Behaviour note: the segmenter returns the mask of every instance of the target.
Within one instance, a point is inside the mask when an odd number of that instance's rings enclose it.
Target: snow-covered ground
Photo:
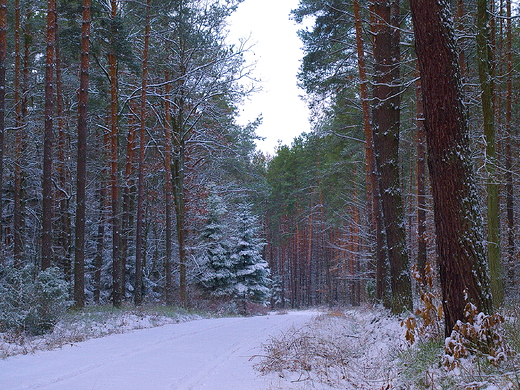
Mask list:
[[[263,390],[280,387],[273,385],[273,375],[259,376],[253,367],[263,352],[261,345],[271,338],[292,327],[299,328],[309,321],[317,312],[305,311],[285,314],[240,318],[205,319],[133,331],[66,345],[57,350],[36,352],[30,355],[13,356],[0,361],[0,390],[32,389],[59,390],[110,390],[155,389],[240,390],[254,389]]]

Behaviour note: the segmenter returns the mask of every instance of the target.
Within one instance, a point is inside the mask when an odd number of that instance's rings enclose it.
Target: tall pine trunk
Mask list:
[[[51,266],[52,260],[52,229],[53,207],[52,177],[53,157],[53,128],[54,106],[54,81],[55,59],[55,39],[56,17],[56,0],[48,0],[47,5],[46,62],[45,80],[44,141],[42,190],[43,194],[42,213],[42,232],[41,263],[42,271]]]
[[[120,220],[118,210],[119,205],[118,196],[119,189],[118,182],[118,115],[117,111],[118,107],[118,80],[116,47],[117,27],[115,22],[118,10],[116,0],[111,0],[110,3],[111,8],[110,17],[112,28],[110,47],[110,51],[108,55],[110,86],[110,173],[111,205],[112,241],[112,302],[115,307],[119,307],[122,302],[123,270],[121,266],[120,239]]]
[[[496,156],[494,110],[493,106],[494,92],[494,87],[492,67],[492,51],[489,46],[490,42],[488,0],[477,0],[477,50],[479,78],[481,89],[481,96],[484,127],[484,136],[486,144],[486,159],[485,164],[487,175],[487,222],[488,260],[490,275],[491,289],[495,305],[500,306],[503,302],[503,285],[500,253],[499,222],[499,209],[498,186],[496,174]]]
[[[385,232],[382,228],[382,219],[381,199],[379,190],[373,146],[373,139],[371,122],[370,117],[370,106],[367,86],[368,82],[366,71],[363,37],[362,34],[362,22],[359,1],[354,0],[353,5],[355,25],[358,68],[360,83],[360,94],[363,117],[363,126],[365,137],[366,183],[367,199],[369,199],[371,206],[371,224],[376,237],[376,299],[383,300],[385,294],[386,264],[388,260],[388,256]]]
[[[391,310],[396,313],[412,309],[412,301],[411,282],[409,270],[403,204],[400,185],[399,162],[400,100],[400,35],[399,31],[400,17],[400,9],[398,1],[374,0],[372,4],[372,10],[375,16],[372,28],[373,37],[374,77],[372,117],[373,123],[372,127],[379,186],[383,216],[383,226],[386,232],[389,262],[391,293]]]
[[[464,311],[467,301],[476,305],[477,309],[486,313],[491,313],[493,309],[486,264],[486,253],[484,245],[484,232],[479,212],[478,195],[470,154],[469,128],[463,103],[463,93],[448,0],[411,0],[410,3],[415,33],[415,42],[422,83],[423,101],[428,152],[428,165],[430,174],[435,216],[435,225],[437,237],[437,249],[443,306],[445,317],[445,332],[448,337],[457,321],[465,319]]]
[[[136,258],[135,281],[135,290],[134,303],[139,306],[142,302],[142,288],[143,246],[144,208],[145,187],[144,178],[145,163],[146,131],[146,112],[147,90],[148,64],[148,51],[150,32],[150,8],[151,0],[147,0],[146,5],[146,16],[144,42],[142,68],[141,99],[140,113],[139,152],[138,181],[137,219],[136,234]]]
[[[86,169],[87,141],[88,97],[89,71],[90,31],[90,0],[83,0],[81,44],[80,85],[78,103],[78,122],[77,129],[78,135],[77,158],[77,204],[76,211],[75,244],[74,283],[74,300],[77,307],[84,307],[84,287],[85,279],[84,275],[85,251],[85,225],[86,203]]]

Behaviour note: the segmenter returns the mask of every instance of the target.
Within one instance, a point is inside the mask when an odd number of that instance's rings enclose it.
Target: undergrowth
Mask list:
[[[520,321],[518,316],[519,306],[490,315],[478,311],[475,306],[468,302],[465,309],[465,320],[457,322],[450,336],[446,340],[441,332],[443,321],[440,301],[429,276],[431,269],[427,269],[426,278],[420,276],[417,272],[413,274],[419,286],[421,302],[414,314],[401,322],[410,347],[400,355],[400,359],[403,369],[401,377],[401,387],[407,389],[422,389],[499,390],[520,389]]]
[[[316,317],[309,323],[300,328],[292,328],[285,332],[271,338],[267,344],[263,346],[264,353],[255,368],[265,375],[270,375],[284,385],[279,388],[301,389],[305,388],[326,389],[390,389],[397,374],[394,361],[397,357],[397,353],[404,345],[404,339],[400,333],[397,321],[384,310],[369,308],[352,310],[332,311]]]

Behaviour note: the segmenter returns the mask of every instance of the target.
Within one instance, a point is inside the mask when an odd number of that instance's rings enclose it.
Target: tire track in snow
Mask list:
[[[38,389],[52,390],[135,389],[169,389],[173,390],[206,389],[231,389],[230,382],[238,383],[237,390],[264,388],[254,385],[256,376],[248,357],[257,353],[261,343],[267,341],[271,335],[288,328],[294,323],[298,325],[310,319],[311,313],[296,315],[200,320],[179,324],[166,325],[158,328],[144,329],[79,343],[59,350],[38,353],[34,355],[13,357],[0,362],[0,389],[7,390]]]

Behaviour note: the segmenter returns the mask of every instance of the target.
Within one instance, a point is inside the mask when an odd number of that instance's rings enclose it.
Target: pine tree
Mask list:
[[[199,261],[204,270],[201,276],[200,281],[203,287],[212,297],[233,297],[233,289],[236,278],[233,272],[233,264],[230,255],[230,243],[225,238],[225,227],[223,218],[227,212],[225,205],[221,197],[217,194],[213,193],[208,200],[208,204],[209,214],[207,222],[201,234],[201,240],[203,248]]]
[[[488,314],[493,313],[493,305],[486,263],[483,226],[478,203],[478,193],[474,171],[470,156],[469,124],[466,118],[460,72],[457,61],[457,56],[451,16],[448,1],[422,0],[412,0],[410,4],[415,34],[415,45],[420,70],[425,118],[426,137],[428,149],[428,165],[431,179],[440,281],[443,298],[443,309],[445,317],[445,333],[448,337],[456,323],[465,318],[465,308],[468,302],[474,304],[478,310]]]
[[[235,275],[236,279],[235,290],[235,297],[242,302],[244,312],[247,301],[259,303],[264,303],[270,298],[270,287],[271,283],[269,266],[262,256],[262,250],[265,244],[258,236],[259,227],[257,219],[251,212],[251,205],[247,203],[241,203],[238,208],[238,213],[236,219],[236,242],[233,248],[233,252],[231,256],[235,265]]]

